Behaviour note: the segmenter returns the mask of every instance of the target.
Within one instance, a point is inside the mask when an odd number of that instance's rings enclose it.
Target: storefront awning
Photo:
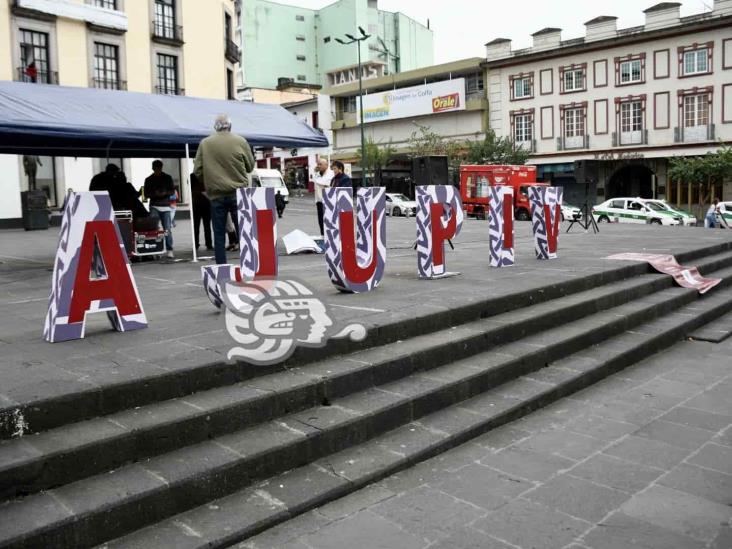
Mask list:
[[[322,133],[308,126],[280,106],[187,97],[4,81],[0,81],[0,154],[25,154],[78,157],[184,157],[187,143],[193,153],[201,139],[212,133],[213,122],[217,114],[228,114],[232,121],[232,131],[245,137],[252,146],[275,147],[328,147],[328,142]]]

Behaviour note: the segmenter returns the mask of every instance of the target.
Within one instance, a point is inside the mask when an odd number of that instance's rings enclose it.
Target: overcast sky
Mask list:
[[[506,1],[472,0],[379,0],[380,9],[391,11],[400,11],[424,24],[429,20],[434,33],[435,45],[434,57],[435,64],[475,56],[484,57],[484,43],[497,37],[513,39],[513,48],[518,49],[531,46],[531,33],[545,27],[558,27],[563,29],[562,39],[577,38],[585,35],[584,22],[600,15],[611,15],[619,17],[618,28],[625,28],[644,24],[644,15],[642,10],[660,2],[653,0],[607,0],[601,3],[594,0],[510,0]],[[711,8],[714,0],[683,0],[681,11],[682,16],[700,13]],[[333,0],[276,0],[282,3],[296,5],[313,9],[318,9],[333,2]],[[347,26],[344,21],[343,32],[353,32]]]

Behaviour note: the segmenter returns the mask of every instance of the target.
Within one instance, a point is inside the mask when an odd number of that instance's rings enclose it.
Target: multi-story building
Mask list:
[[[391,143],[397,152],[388,175],[396,179],[410,177],[410,167],[408,156],[412,151],[411,136],[425,131],[437,134],[446,140],[461,142],[483,139],[488,128],[488,106],[482,57],[461,60],[367,80],[363,81],[364,93],[364,131],[366,139],[383,144]],[[342,84],[335,84],[325,89],[319,97],[319,123],[331,142],[333,158],[356,163],[361,142],[358,81]],[[353,174],[356,179],[361,177],[358,167]]]
[[[562,41],[560,28],[546,28],[533,34],[533,47],[512,51],[510,39],[494,39],[486,45],[491,128],[532,151],[531,163],[537,164],[540,178],[565,186],[566,201],[583,204],[587,188],[590,205],[616,196],[661,197],[688,207],[698,202],[698,192],[681,181],[667,181],[668,159],[674,156],[697,156],[717,149],[721,143],[732,143],[732,0],[715,0],[711,12],[680,18],[680,3],[660,3],[645,10],[645,25],[618,30],[616,17],[602,16],[587,22],[585,37]],[[732,200],[732,188],[718,188],[715,194]]]
[[[433,35],[429,28],[401,13],[393,13],[378,9],[378,0],[339,0],[319,10],[312,10],[264,0],[237,0],[237,6],[244,72],[240,75],[242,92],[248,88],[274,88],[283,80],[328,86],[331,78],[354,79],[358,60],[357,44],[343,45],[337,39],[347,40],[346,33],[360,37],[360,28],[372,37],[359,44],[362,62],[369,67],[363,70],[366,77],[402,72],[431,65],[433,61]]]
[[[239,52],[234,39],[234,0],[47,0],[0,0],[0,80],[14,80],[37,84],[102,88],[164,94],[179,94],[220,99],[234,99]],[[0,155],[0,191],[5,199],[0,204],[0,224],[14,224],[21,215],[20,191],[29,190],[28,165],[35,162],[35,186],[46,191],[52,206],[60,206],[67,189],[84,190],[93,175],[102,169],[107,159],[43,157],[20,157],[16,155]],[[110,159],[121,164],[132,183],[139,187],[150,172],[151,159]],[[182,165],[178,160],[164,159],[166,170],[180,183]]]

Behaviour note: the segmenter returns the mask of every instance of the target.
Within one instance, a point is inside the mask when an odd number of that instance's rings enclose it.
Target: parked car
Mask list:
[[[417,206],[415,201],[400,193],[387,193],[385,198],[386,202],[386,214],[394,216],[416,216]]]
[[[289,203],[289,191],[279,170],[271,169],[263,169],[257,168],[252,171],[251,177],[252,187],[271,187],[275,189],[275,193],[279,192],[284,198],[285,203]]]
[[[641,198],[613,198],[593,207],[592,214],[597,223],[612,222],[645,224],[670,225],[682,225],[682,216],[657,204]]]
[[[582,217],[581,209],[575,206],[568,204],[562,204],[561,209],[561,221],[570,220],[580,220]]]
[[[725,221],[727,226],[732,227],[732,201],[725,202],[719,202],[719,212],[717,215],[717,221],[721,228],[725,228]]]
[[[668,203],[664,200],[654,199],[648,199],[644,202],[656,204],[667,210],[671,212],[679,215],[682,219],[682,224],[688,226],[697,226],[697,218],[691,213],[687,211],[681,209]]]

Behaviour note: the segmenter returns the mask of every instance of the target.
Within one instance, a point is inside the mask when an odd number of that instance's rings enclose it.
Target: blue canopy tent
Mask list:
[[[212,133],[215,115],[226,114],[232,119],[232,131],[245,137],[252,147],[328,147],[328,142],[324,135],[305,124],[280,106],[198,98],[4,81],[0,81],[0,154],[20,154],[77,157],[174,158],[189,158],[190,150],[194,152],[201,140]],[[186,186],[190,194],[190,182],[187,173]],[[197,260],[195,248],[192,257]]]
[[[277,147],[328,147],[328,141],[322,134],[308,126],[280,106],[166,95],[0,81],[0,153],[84,157],[184,157],[186,143],[194,152],[199,141],[211,133],[216,114],[227,113],[232,120],[232,131],[245,137],[252,146]]]

